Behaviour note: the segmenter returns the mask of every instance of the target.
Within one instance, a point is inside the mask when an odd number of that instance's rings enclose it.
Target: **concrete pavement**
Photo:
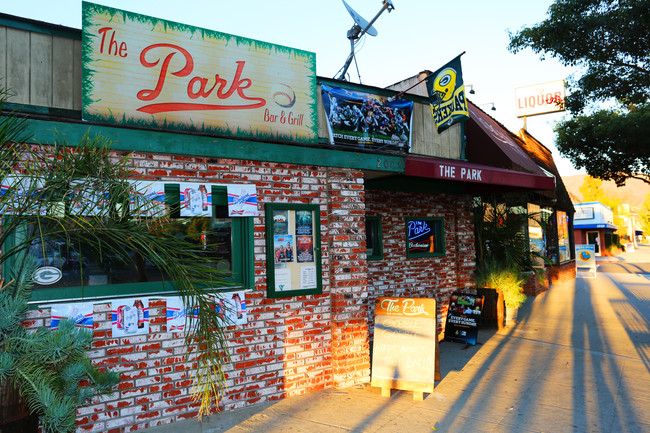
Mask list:
[[[644,246],[613,259],[599,260],[597,278],[582,278],[552,286],[550,290],[531,299],[520,309],[517,325],[502,331],[479,330],[479,345],[466,348],[460,343],[444,342],[440,344],[441,380],[423,402],[414,402],[410,392],[394,391],[389,399],[381,397],[380,389],[364,386],[341,390],[332,389],[229,412],[215,414],[200,421],[191,420],[148,429],[151,433],[194,432],[334,433],[345,432],[407,433],[434,432],[650,432],[650,287],[650,247]]]

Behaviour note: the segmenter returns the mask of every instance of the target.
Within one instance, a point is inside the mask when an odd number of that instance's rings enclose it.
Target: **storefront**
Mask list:
[[[228,286],[216,287],[214,292],[238,305],[236,322],[225,330],[232,361],[225,367],[228,389],[219,406],[228,410],[330,388],[369,382],[374,299],[379,296],[433,297],[438,300],[439,328],[444,321],[449,293],[471,287],[475,261],[474,231],[471,206],[473,197],[484,191],[551,191],[554,179],[539,170],[524,151],[517,166],[502,168],[467,159],[463,123],[437,133],[427,99],[411,93],[393,99],[398,92],[316,77],[314,54],[85,3],[83,38],[81,31],[5,16],[0,30],[6,34],[7,63],[13,62],[5,83],[16,93],[9,106],[29,115],[34,142],[50,146],[59,138],[74,146],[87,134],[108,137],[116,154],[129,154],[142,188],[160,199],[163,206],[170,200],[185,202],[188,216],[209,218],[211,236],[219,236],[227,245],[216,260],[231,276]],[[40,288],[34,292],[30,326],[52,326],[54,314],[81,303],[90,310],[94,335],[92,358],[99,365],[119,371],[123,377],[115,395],[78,410],[78,426],[85,430],[140,429],[197,416],[198,403],[191,398],[191,364],[182,334],[173,325],[171,312],[181,307],[175,293],[129,281],[111,283],[113,276],[96,270],[82,286]],[[132,307],[146,309],[146,324],[131,333],[117,325],[119,312]],[[57,53],[38,69],[30,63],[44,52]],[[25,77],[39,88],[31,92]],[[236,203],[240,213],[229,212]]]

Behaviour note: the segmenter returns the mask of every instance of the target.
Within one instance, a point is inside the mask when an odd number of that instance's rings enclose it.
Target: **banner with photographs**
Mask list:
[[[322,96],[327,122],[331,144],[352,146],[372,150],[408,152],[410,148],[413,102],[399,99],[389,101],[387,97],[339,88],[322,85]]]

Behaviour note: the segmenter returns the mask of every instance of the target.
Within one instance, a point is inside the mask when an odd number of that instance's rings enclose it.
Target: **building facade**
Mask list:
[[[222,299],[240,299],[245,315],[225,328],[231,360],[225,368],[228,390],[218,407],[229,410],[333,387],[343,387],[369,382],[375,299],[381,295],[436,298],[440,332],[451,292],[471,289],[475,258],[472,200],[484,191],[519,192],[553,191],[555,183],[516,142],[502,140],[510,134],[473,106],[471,125],[457,124],[439,134],[433,125],[428,99],[410,92],[391,102],[398,90],[374,88],[315,76],[314,55],[298,51],[97,6],[85,11],[83,31],[0,15],[0,75],[13,94],[7,106],[29,116],[33,141],[45,150],[62,140],[72,148],[88,134],[109,138],[115,157],[130,155],[134,179],[164,196],[187,201],[188,212],[193,209],[191,197],[212,195],[200,203],[227,240],[230,248],[222,266],[232,274],[231,284],[214,290]],[[91,356],[95,364],[121,372],[121,382],[114,394],[78,410],[79,431],[132,431],[197,416],[199,403],[191,398],[193,357],[182,332],[174,328],[170,312],[179,308],[175,293],[132,282],[111,284],[111,276],[99,271],[81,287],[42,287],[35,289],[27,327],[52,326],[55,311],[82,304],[91,311],[94,338]],[[151,74],[126,78],[98,71],[104,61],[108,71],[135,49],[135,41],[159,26],[170,29],[174,47],[155,58],[180,75],[188,71],[190,56],[195,66],[180,88],[191,100],[156,103],[165,86],[173,86],[172,78],[154,67],[153,44],[135,51],[136,65]],[[209,43],[243,47],[261,57],[230,62],[228,80],[219,87],[197,64],[219,61],[202,55],[191,36],[201,33]],[[136,299],[145,303],[147,327],[130,334],[119,324]],[[266,61],[270,51],[283,58],[270,60],[294,72],[284,83],[263,66],[250,73],[249,64]],[[254,209],[238,216],[225,215],[230,196],[246,196],[255,196]],[[482,159],[475,151],[483,141],[505,150],[506,166]],[[215,105],[230,97],[254,111],[246,118],[233,110],[226,115]],[[164,114],[179,107],[212,115],[188,120]],[[434,234],[422,239],[410,228],[424,226]],[[199,97],[212,107],[191,105]],[[106,112],[126,107],[124,116]],[[132,110],[131,101],[139,98],[140,108]],[[353,113],[355,107],[365,110],[365,117]]]

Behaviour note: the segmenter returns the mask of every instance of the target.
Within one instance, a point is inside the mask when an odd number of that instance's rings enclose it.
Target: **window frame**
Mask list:
[[[366,259],[370,261],[383,260],[384,256],[383,245],[383,229],[382,218],[379,216],[366,216],[366,248],[367,254]],[[368,232],[371,231],[375,244],[371,254],[369,251],[369,239]]]
[[[173,282],[156,281],[158,282],[143,282],[97,285],[84,285],[65,287],[40,287],[33,290],[30,299],[29,304],[66,302],[112,298],[136,295],[166,295],[176,293]],[[232,217],[232,265],[233,277],[226,279],[226,284],[214,288],[214,292],[238,289],[246,290],[252,288],[254,280],[254,217]],[[171,206],[180,204],[180,184],[176,182],[164,182],[165,186],[165,204]],[[206,183],[212,188],[213,205],[227,205],[227,189],[226,185]],[[3,247],[4,251],[16,245],[20,232],[6,238]],[[2,267],[2,276],[7,279],[10,277],[10,271],[13,267],[14,260],[6,260]],[[3,221],[12,217],[4,216]]]

